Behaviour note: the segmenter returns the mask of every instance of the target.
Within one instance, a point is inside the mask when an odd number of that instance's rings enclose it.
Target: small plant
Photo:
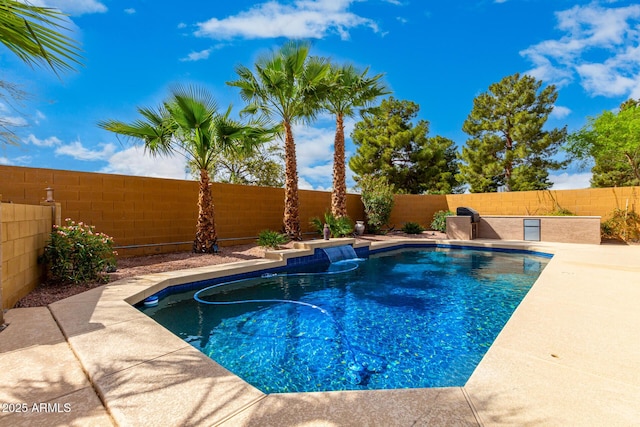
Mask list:
[[[550,216],[575,216],[577,215],[573,212],[567,209],[559,207],[555,209],[545,214],[545,215]]]
[[[361,197],[365,210],[368,231],[375,234],[381,233],[383,225],[388,225],[394,203],[394,187],[383,177],[378,177],[371,175],[364,175],[358,180],[358,185],[361,189]]]
[[[447,210],[442,210],[435,213],[434,214],[433,220],[430,227],[434,230],[442,232],[446,232],[446,217],[454,215],[453,211]]]
[[[409,234],[419,234],[426,230],[419,224],[414,222],[408,222],[403,225],[402,230],[404,233]]]
[[[281,233],[267,229],[260,232],[257,240],[258,246],[266,248],[277,249],[281,245],[286,244],[289,240],[287,236]]]
[[[319,234],[323,234],[324,224],[328,224],[331,233],[331,237],[344,237],[353,234],[354,229],[354,225],[350,218],[346,216],[336,218],[331,212],[327,211],[324,215],[324,222],[319,217],[315,217],[310,220],[311,225]]]
[[[612,217],[606,221],[601,226],[601,233],[603,238],[614,239],[621,240],[627,242],[631,241],[635,242],[640,241],[640,215],[633,210],[623,209],[615,209],[612,214]]]
[[[104,233],[96,233],[93,226],[87,225],[82,222],[76,223],[70,219],[66,219],[66,226],[55,226],[51,233],[50,238],[39,261],[47,265],[52,281],[58,283],[67,283],[80,284],[98,280],[103,281],[109,280],[103,273],[115,270],[117,252],[113,251],[113,239]]]

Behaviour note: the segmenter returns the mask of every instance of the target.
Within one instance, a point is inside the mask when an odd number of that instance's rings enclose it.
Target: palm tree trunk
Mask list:
[[[344,123],[342,115],[336,115],[336,130],[334,142],[334,154],[333,177],[333,187],[331,199],[331,206],[332,214],[336,217],[342,217],[347,216],[346,195],[345,157]]]
[[[300,240],[301,236],[299,212],[298,185],[297,163],[295,145],[290,122],[284,122],[285,134],[285,189],[284,212],[284,216],[283,220],[285,233],[293,240]]]
[[[214,207],[211,192],[209,175],[206,169],[200,169],[200,175],[198,205],[199,212],[197,224],[196,235],[193,246],[193,252],[198,253],[215,253],[217,250],[217,235],[215,227]]]

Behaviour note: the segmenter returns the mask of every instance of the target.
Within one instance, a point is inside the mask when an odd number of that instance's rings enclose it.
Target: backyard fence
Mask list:
[[[2,276],[1,290],[4,307],[11,307],[23,291],[39,281],[41,272],[35,262],[44,245],[52,224],[64,217],[95,226],[96,230],[112,236],[120,256],[128,256],[189,250],[196,232],[198,183],[193,181],[152,178],[10,166],[0,166],[0,191],[2,203],[0,207]],[[640,208],[640,186],[576,190],[559,190],[498,193],[444,195],[397,195],[389,224],[398,229],[406,222],[416,222],[426,227],[430,226],[434,213],[441,210],[454,210],[461,206],[472,207],[482,215],[543,215],[562,210],[583,216],[601,216],[604,222],[616,208],[634,210]],[[215,207],[215,219],[221,246],[254,242],[259,232],[264,229],[281,230],[284,207],[284,189],[215,183],[211,185]],[[308,221],[315,216],[321,217],[330,208],[330,192],[300,190],[300,216],[303,232],[313,233]],[[364,220],[364,208],[358,194],[348,194],[347,199],[348,215],[354,220]],[[57,219],[53,215],[51,206],[44,206],[47,188],[53,189]],[[20,282],[28,285],[13,285]]]
[[[57,216],[59,208],[56,204],[30,205],[7,203],[0,203],[0,299],[4,308],[10,308],[23,297],[41,283],[44,272],[43,267],[38,264],[38,256],[42,254],[53,225],[60,222]]]

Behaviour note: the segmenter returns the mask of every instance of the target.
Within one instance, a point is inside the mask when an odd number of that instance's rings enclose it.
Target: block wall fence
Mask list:
[[[44,270],[37,262],[38,257],[42,252],[51,231],[52,226],[55,222],[55,205],[42,206],[6,203],[0,203],[0,257],[1,261],[0,280],[0,294],[3,308],[8,308],[12,307],[38,285],[43,279]]]
[[[36,261],[43,249],[52,225],[66,218],[94,225],[97,230],[112,236],[121,256],[129,256],[189,250],[196,231],[198,182],[10,166],[0,166],[0,279],[0,295],[5,308],[11,307],[40,281],[42,272]],[[603,221],[609,218],[615,208],[640,210],[640,187],[623,187],[579,190],[560,190],[502,193],[444,195],[397,195],[390,222],[397,230],[406,222],[416,222],[428,228],[435,212],[465,206],[475,208],[481,215],[542,215],[561,208],[582,216],[601,216]],[[284,205],[283,189],[213,183],[212,190],[216,211],[216,222],[221,246],[254,242],[257,235],[263,229],[281,230]],[[308,222],[311,217],[323,215],[330,205],[330,192],[300,190],[300,215],[303,232],[311,232]],[[347,198],[348,214],[354,220],[364,219],[364,209],[358,194],[349,194]],[[53,188],[56,209],[43,205],[47,187]]]
[[[61,205],[62,218],[68,218],[95,226],[96,230],[112,236],[120,256],[131,256],[156,253],[190,250],[195,234],[197,211],[198,183],[193,181],[140,177],[8,166],[0,166],[0,191],[4,202],[28,204],[38,204],[45,199],[45,188],[53,187],[55,201]],[[284,207],[284,193],[282,188],[260,187],[213,183],[212,191],[215,208],[215,221],[221,246],[254,242],[259,232],[264,229],[281,230]],[[301,190],[299,195],[302,232],[312,232],[308,221],[315,216],[322,216],[330,206],[330,193],[326,192]],[[349,194],[347,198],[347,210],[352,219],[364,219],[364,210],[359,195]]]

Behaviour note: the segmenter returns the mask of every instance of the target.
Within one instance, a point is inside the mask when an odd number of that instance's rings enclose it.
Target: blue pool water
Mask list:
[[[194,290],[162,297],[158,306],[141,308],[145,313],[229,370],[266,393],[316,391],[463,386],[548,261],[545,257],[523,254],[454,249],[429,248],[397,251],[372,256],[366,261],[349,261],[292,272],[246,280],[227,286],[214,287],[197,294],[205,302],[262,300],[258,302],[224,305],[212,305],[194,301]],[[326,272],[338,274],[306,274]]]

